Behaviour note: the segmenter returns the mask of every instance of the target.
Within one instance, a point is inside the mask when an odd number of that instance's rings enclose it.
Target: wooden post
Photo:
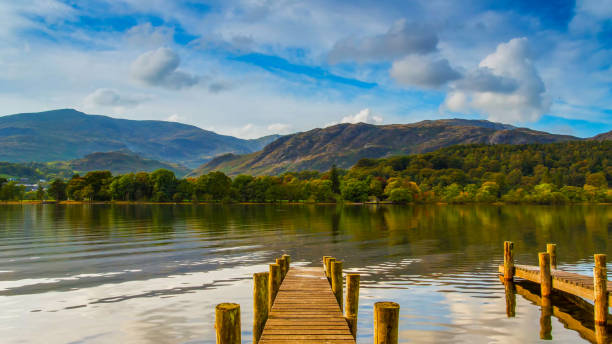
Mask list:
[[[347,291],[346,298],[345,317],[354,338],[356,338],[357,330],[358,305],[359,301],[359,296],[360,274],[346,274],[346,281]]]
[[[268,291],[269,297],[269,305],[268,309],[271,310],[277,293],[281,284],[281,268],[279,264],[270,264],[269,280],[268,287],[269,293]]]
[[[221,303],[216,306],[215,311],[215,318],[216,340],[217,344],[241,344],[240,308],[240,305],[233,303]]]
[[[504,280],[513,280],[514,272],[514,243],[509,241],[505,241],[504,244]]]
[[[541,297],[541,306],[540,329],[540,339],[547,340],[552,340],[552,316],[553,312],[552,303],[550,297]]]
[[[325,274],[325,276],[329,278],[327,268],[327,260],[332,257],[330,256],[323,256],[323,267]]]
[[[599,344],[609,344],[607,329],[607,325],[601,325],[595,324],[595,333],[596,343]]]
[[[342,312],[343,306],[343,277],[342,272],[343,262],[334,260],[331,265],[331,287],[334,294],[335,295]]]
[[[542,298],[550,296],[552,291],[552,279],[550,265],[550,255],[545,252],[540,252],[539,255],[540,282],[541,292],[541,296]]]
[[[550,257],[550,261],[551,269],[557,269],[557,265],[556,248],[556,244],[547,244],[547,253],[549,253]]]
[[[326,275],[328,279],[328,280],[331,284],[331,268],[332,264],[336,259],[332,257],[330,257],[327,259],[326,266]]]
[[[283,258],[285,260],[286,264],[286,269],[285,276],[288,271],[289,271],[290,267],[290,263],[291,259],[290,255],[286,254],[283,254],[281,258]]]
[[[285,260],[281,258],[277,258],[276,261],[276,265],[277,263],[280,267],[281,281],[284,280],[286,272],[286,262]]]
[[[392,302],[378,302],[374,304],[374,344],[398,344],[398,335],[399,329],[398,325],[399,319],[399,312],[400,308],[399,304]]]
[[[253,275],[254,283],[253,290],[254,288],[253,309],[253,342],[254,344],[258,343],[264,328],[268,316],[269,304],[269,291],[268,287],[269,281],[269,272],[264,272],[262,273],[256,273]]]
[[[604,254],[595,254],[594,258],[595,262],[594,275],[594,319],[596,324],[600,325],[604,325],[607,323],[608,305],[607,276],[606,255]]]

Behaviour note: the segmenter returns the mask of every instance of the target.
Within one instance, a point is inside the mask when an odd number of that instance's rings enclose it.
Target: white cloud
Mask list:
[[[481,61],[477,70],[472,72],[464,79],[457,82],[447,96],[443,107],[455,112],[474,112],[486,115],[489,120],[511,123],[530,122],[536,121],[550,109],[550,101],[546,93],[546,88],[533,63],[526,38],[515,38],[506,43],[499,44],[495,52],[489,55]]]
[[[292,127],[291,124],[283,123],[274,123],[267,126],[267,129],[272,132],[275,133],[281,134],[288,133]]]
[[[128,96],[119,94],[115,89],[100,88],[96,90],[87,96],[84,100],[85,105],[89,107],[100,106],[116,107],[118,106],[127,107],[131,107],[137,105],[143,101],[147,100],[149,98],[142,96]]]
[[[398,58],[410,54],[425,54],[435,51],[438,43],[438,38],[435,32],[430,28],[422,24],[411,22],[402,19],[395,22],[385,34],[367,37],[343,39],[335,43],[329,54],[329,59],[332,63],[336,63],[344,61],[355,61],[359,62],[378,61]]]
[[[354,124],[358,123],[377,124],[382,124],[384,119],[380,116],[373,113],[371,109],[366,108],[361,110],[357,113],[353,115],[344,116],[339,123],[350,123]],[[326,127],[338,124],[338,122],[332,122],[325,125]]]
[[[159,48],[159,49],[147,52],[139,56],[133,63],[131,67],[133,77],[143,83],[152,86],[160,86],[172,89],[179,89],[192,86],[198,83],[198,77],[186,73],[177,69],[180,63],[180,58],[175,52],[168,48]]]
[[[435,89],[440,87],[451,81],[461,78],[461,74],[450,66],[448,60],[444,59],[439,59],[429,56],[409,55],[400,60],[394,62],[390,71],[390,75],[399,83],[403,85]]]
[[[171,122],[180,122],[182,119],[183,118],[176,113],[175,113],[166,118],[165,120]]]

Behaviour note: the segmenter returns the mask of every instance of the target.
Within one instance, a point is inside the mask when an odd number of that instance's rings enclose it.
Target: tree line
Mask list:
[[[255,202],[299,201],[322,202],[342,202],[387,201],[397,203],[411,203],[446,202],[455,203],[504,201],[520,203],[612,202],[612,191],[609,187],[612,177],[612,141],[578,141],[548,144],[504,145],[459,145],[428,153],[377,159],[362,159],[349,170],[333,168],[325,172],[312,171],[290,172],[277,176],[258,176],[240,175],[233,178],[217,171],[194,178],[179,179],[169,170],[161,169],[151,173],[143,172],[113,176],[109,171],[96,171],[74,176],[68,180],[54,179],[46,189],[23,194],[15,183],[0,179],[0,200],[49,198],[57,200],[94,201],[135,201],[180,202],[190,201]]]

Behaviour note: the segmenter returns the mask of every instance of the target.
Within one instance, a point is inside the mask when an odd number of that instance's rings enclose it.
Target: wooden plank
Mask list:
[[[281,285],[271,310],[260,340],[259,344],[312,343],[325,343],[342,344],[355,343],[347,323],[342,313],[323,270],[319,268],[291,268],[287,274]]]

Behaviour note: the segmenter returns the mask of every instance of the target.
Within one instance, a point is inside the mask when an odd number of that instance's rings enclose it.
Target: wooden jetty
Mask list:
[[[589,300],[594,302],[594,324],[599,325],[607,325],[608,310],[612,297],[612,287],[607,282],[606,254],[595,254],[595,264],[593,277],[557,270],[556,245],[552,244],[547,244],[547,251],[538,253],[539,261],[539,266],[519,265],[514,264],[514,243],[507,241],[504,245],[504,264],[499,266],[499,270],[502,280],[512,283],[514,276],[540,285],[540,296],[546,305],[553,291],[557,291]]]
[[[300,268],[290,270],[283,281],[269,314],[259,344],[308,343],[332,343],[343,344],[356,343],[325,275],[321,268]]]
[[[274,264],[270,264],[270,272],[254,273],[254,282],[253,343],[265,344],[306,343],[354,344],[357,332],[357,319],[360,277],[358,274],[346,274],[346,305],[344,300],[343,262],[329,256],[323,257],[323,268],[290,268],[290,256],[284,255]],[[374,341],[378,344],[398,344],[399,305],[392,302],[379,302],[374,305]],[[217,304],[215,315],[216,344],[241,344],[240,321],[240,306],[232,303]]]

